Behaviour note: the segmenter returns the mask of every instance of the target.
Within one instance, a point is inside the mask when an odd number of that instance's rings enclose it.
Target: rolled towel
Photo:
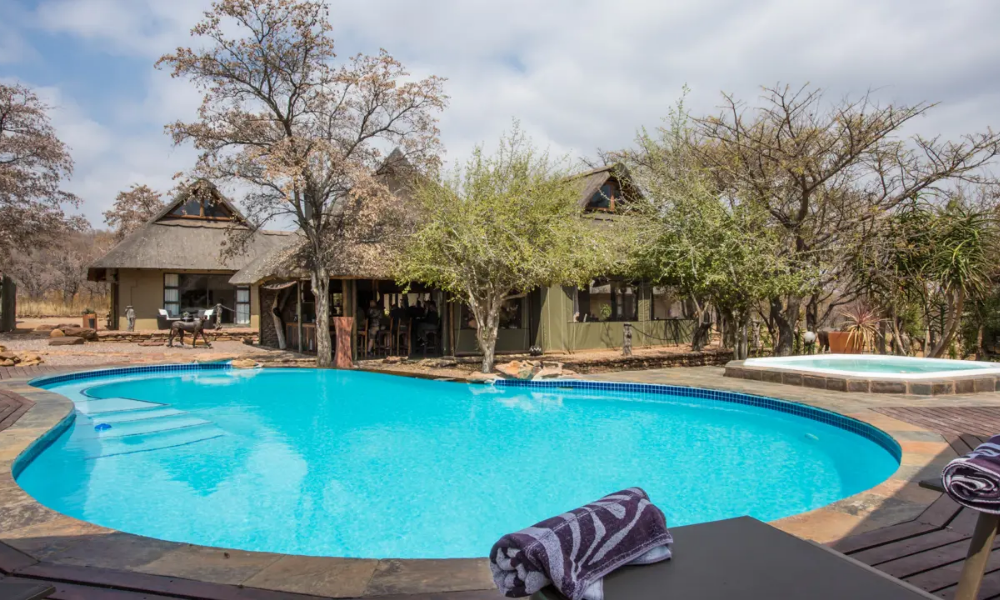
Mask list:
[[[948,463],[942,471],[943,485],[949,496],[961,505],[983,512],[1000,515],[1000,434],[977,447],[971,452]]]
[[[494,581],[500,591],[507,597],[526,597],[551,584],[570,600],[603,600],[603,576],[626,564],[648,564],[670,559],[672,539],[663,513],[649,501],[647,494],[640,488],[630,488],[604,497],[597,501],[502,537],[493,547],[490,554],[490,565]]]

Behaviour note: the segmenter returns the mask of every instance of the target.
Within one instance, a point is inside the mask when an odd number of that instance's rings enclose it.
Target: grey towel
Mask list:
[[[943,485],[949,496],[961,505],[991,514],[1000,514],[1000,436],[994,436],[971,452],[948,463],[942,471]]]
[[[602,580],[605,575],[626,564],[649,564],[670,558],[672,540],[663,513],[649,501],[647,494],[641,488],[630,488],[607,496],[585,506],[546,520],[526,529],[503,536],[493,547],[490,554],[490,565],[495,584],[504,595],[510,597],[528,596],[550,584],[571,600],[601,600],[603,596]]]

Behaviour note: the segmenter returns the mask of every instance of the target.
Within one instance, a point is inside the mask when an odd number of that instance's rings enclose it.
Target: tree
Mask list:
[[[734,349],[737,360],[748,355],[748,330],[753,312],[761,303],[776,295],[807,292],[815,282],[815,272],[794,263],[782,250],[782,239],[768,223],[768,214],[757,204],[739,201],[739,195],[726,195],[714,186],[707,172],[698,165],[693,136],[682,100],[668,117],[666,126],[653,133],[642,130],[637,138],[637,148],[619,154],[629,165],[635,183],[645,191],[644,201],[634,204],[642,214],[645,243],[638,245],[637,275],[656,284],[671,285],[692,300],[697,308],[699,326],[692,338],[692,350],[699,350],[706,340],[709,326],[703,318],[708,303],[716,308],[726,323],[724,345]]]
[[[406,242],[406,252],[400,254],[396,277],[400,282],[419,281],[434,285],[468,304],[476,322],[477,339],[483,355],[482,371],[492,370],[500,312],[505,301],[547,284],[586,284],[595,276],[608,273],[615,265],[615,234],[622,228],[610,221],[597,222],[584,217],[578,203],[581,191],[562,163],[550,159],[547,153],[538,153],[516,124],[511,134],[502,136],[498,152],[490,157],[478,146],[462,168],[457,168],[450,176],[418,182],[413,193],[422,210],[415,233]]]
[[[822,274],[817,289],[839,296],[827,304],[827,310],[851,300],[852,294],[844,293],[845,255],[875,229],[870,224],[909,198],[944,198],[956,183],[978,186],[996,182],[985,168],[1000,151],[1000,136],[991,131],[966,135],[956,142],[915,136],[906,140],[899,138],[905,125],[934,106],[926,103],[911,105],[881,105],[867,95],[827,105],[821,90],[804,87],[795,91],[787,87],[765,88],[761,106],[751,110],[732,96],[724,95],[724,109],[719,115],[696,120],[700,159],[716,180],[716,185],[741,201],[760,205],[783,234],[784,252],[800,264],[810,264]],[[810,306],[813,321],[823,297],[790,293],[770,298],[770,313],[778,328],[777,355],[791,353],[796,325],[804,299]]]
[[[204,93],[198,121],[167,126],[177,145],[191,140],[201,153],[196,170],[207,178],[236,182],[250,188],[245,204],[248,228],[232,228],[228,252],[237,253],[258,229],[275,218],[295,222],[306,242],[304,252],[317,302],[317,364],[325,368],[333,363],[329,327],[329,265],[346,235],[377,231],[386,211],[396,205],[376,172],[387,162],[380,148],[394,145],[401,151],[392,155],[397,166],[432,171],[437,166],[440,147],[435,115],[446,106],[442,79],[435,77],[412,81],[403,66],[383,50],[376,56],[357,55],[337,68],[327,4],[321,1],[293,0],[218,0],[191,32],[209,43],[201,50],[182,48],[161,58],[157,65],[171,67],[173,76],[190,78]]]
[[[143,225],[150,219],[163,209],[164,205],[160,194],[145,185],[133,184],[129,190],[119,192],[111,209],[103,213],[105,222],[112,230],[116,240],[119,241]]]
[[[62,181],[72,174],[73,162],[66,147],[57,137],[47,114],[48,108],[32,90],[19,84],[8,85],[0,84],[0,271],[5,271],[7,260],[15,249],[39,246],[51,242],[55,235],[68,227],[78,228],[81,224],[79,219],[67,219],[63,209],[67,206],[77,206],[80,201],[76,196],[61,189]]]

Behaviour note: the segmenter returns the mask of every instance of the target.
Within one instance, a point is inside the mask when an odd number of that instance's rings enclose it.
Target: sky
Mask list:
[[[938,0],[705,0],[680,2],[673,0],[353,0],[331,0],[331,20],[340,57],[386,49],[416,76],[445,76],[449,104],[440,125],[448,163],[461,162],[477,143],[490,148],[515,117],[538,144],[579,161],[595,158],[598,151],[628,147],[640,127],[658,127],[687,84],[689,109],[698,115],[717,111],[724,91],[756,104],[763,85],[821,86],[832,101],[873,89],[879,101],[900,103],[939,102],[938,106],[910,126],[910,133],[948,138],[1000,126],[1000,2],[981,0],[942,2]],[[174,174],[193,168],[196,152],[189,146],[175,147],[164,131],[165,123],[194,119],[201,98],[192,85],[153,68],[158,57],[176,48],[199,43],[189,33],[211,0],[0,0],[0,82],[18,81],[35,89],[50,106],[56,133],[70,148],[76,170],[64,187],[84,199],[80,211],[97,227],[118,192],[140,183],[164,192],[172,188]]]

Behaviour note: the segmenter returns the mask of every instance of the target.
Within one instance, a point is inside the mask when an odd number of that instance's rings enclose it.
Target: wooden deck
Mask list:
[[[943,495],[915,520],[848,537],[834,544],[833,548],[875,568],[943,598],[953,597],[979,513],[962,507]],[[934,408],[887,408],[878,410],[890,416],[940,432],[958,454],[965,454],[992,435],[983,431],[1000,432],[1000,409],[954,407]],[[979,595],[979,599],[1000,599],[1000,539],[993,548]],[[959,433],[964,430],[977,433]]]

